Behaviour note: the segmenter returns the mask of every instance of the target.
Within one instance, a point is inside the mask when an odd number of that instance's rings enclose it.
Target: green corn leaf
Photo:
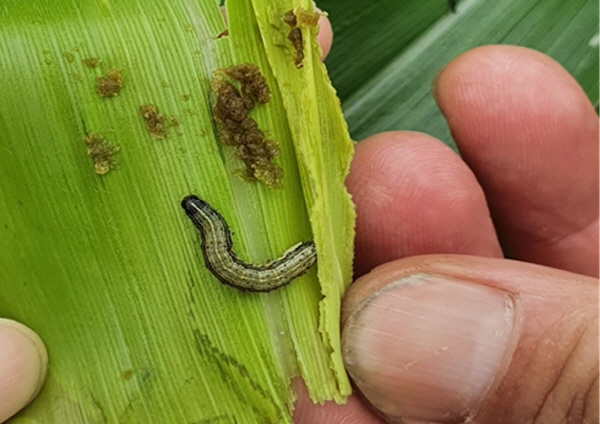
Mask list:
[[[314,401],[342,400],[351,392],[339,350],[339,315],[341,296],[351,277],[354,212],[343,184],[353,150],[338,102],[319,57],[314,25],[299,25],[304,41],[302,67],[297,67],[284,16],[290,10],[312,11],[311,1],[240,0],[228,2],[228,35],[217,2],[189,1],[6,1],[0,5],[0,266],[0,316],[16,319],[34,328],[47,344],[50,357],[48,380],[38,398],[9,423],[270,423],[291,422],[291,378],[302,376]],[[178,203],[192,192],[208,202],[223,215],[233,233],[234,251],[248,263],[265,263],[300,241],[315,240],[319,265],[281,289],[267,293],[243,293],[220,283],[205,267],[198,234]],[[278,142],[280,153],[275,162],[283,169],[282,189],[240,178],[244,165],[231,146],[222,145],[212,111],[216,97],[213,79],[217,70],[245,63],[257,65],[273,93],[268,103],[256,105],[249,113],[268,139]]]
[[[333,49],[326,62],[333,82],[338,91],[353,139],[359,140],[378,132],[389,130],[415,130],[432,134],[450,145],[454,145],[446,124],[431,95],[431,85],[435,76],[447,63],[460,54],[474,47],[490,44],[510,44],[532,48],[547,54],[563,65],[580,83],[593,104],[598,105],[598,71],[599,67],[598,28],[599,5],[596,0],[499,0],[495,1],[475,0],[458,0],[456,13],[451,13],[448,0],[383,0],[376,2],[366,2],[359,0],[320,0],[318,5],[329,13],[335,35]]]

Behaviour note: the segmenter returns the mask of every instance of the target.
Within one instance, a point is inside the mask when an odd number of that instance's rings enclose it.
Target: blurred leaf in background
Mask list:
[[[435,76],[447,63],[460,54],[474,47],[490,44],[512,44],[531,48],[547,54],[556,60],[579,81],[593,104],[598,105],[598,2],[594,0],[502,0],[496,1],[468,0],[458,1],[456,13],[452,13],[447,0],[383,0],[375,2],[366,2],[358,0],[321,0],[317,5],[329,13],[334,32],[333,49],[326,62],[332,81],[338,91],[353,140],[360,140],[378,132],[389,130],[413,130],[426,132],[454,146],[445,122],[434,101],[430,87]]]

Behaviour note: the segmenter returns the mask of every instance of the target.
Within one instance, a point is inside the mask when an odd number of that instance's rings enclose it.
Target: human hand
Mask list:
[[[37,394],[41,388],[45,379],[47,362],[47,352],[40,338],[30,329],[21,324],[11,320],[0,319],[0,423],[4,422],[30,402]]]
[[[485,423],[598,423],[598,279],[598,246],[598,117],[579,85],[555,61],[529,49],[505,46],[489,46],[472,50],[453,61],[439,75],[433,89],[461,153],[462,160],[439,141],[421,133],[401,132],[379,134],[359,143],[347,183],[357,208],[356,272],[363,276],[354,283],[344,298],[342,341],[345,364],[365,402],[354,394],[346,405],[313,405],[301,387],[294,418],[296,424],[317,423],[373,424],[384,422],[366,407],[367,402],[388,422]],[[520,262],[503,259],[503,252]]]

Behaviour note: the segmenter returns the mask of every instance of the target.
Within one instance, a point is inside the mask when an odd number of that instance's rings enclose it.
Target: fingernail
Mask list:
[[[45,379],[47,364],[47,352],[41,340],[31,329],[17,322],[5,319],[0,319],[0,423],[5,421],[29,403],[37,394],[41,388]]]
[[[362,393],[373,406],[392,421],[452,423],[462,422],[476,411],[486,393],[505,371],[515,348],[519,333],[517,299],[512,294],[486,286],[442,276],[416,274],[389,284],[364,300],[346,322],[342,337],[344,359],[349,373]]]

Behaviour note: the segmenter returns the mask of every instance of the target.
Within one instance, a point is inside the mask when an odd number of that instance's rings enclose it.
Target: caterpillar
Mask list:
[[[188,195],[181,202],[181,206],[201,235],[201,246],[205,263],[209,271],[222,283],[244,292],[268,292],[286,285],[303,274],[317,262],[317,256],[314,242],[301,242],[293,246],[276,259],[259,265],[247,263],[239,259],[233,250],[233,245],[229,228],[224,218],[206,202],[193,195]]]

